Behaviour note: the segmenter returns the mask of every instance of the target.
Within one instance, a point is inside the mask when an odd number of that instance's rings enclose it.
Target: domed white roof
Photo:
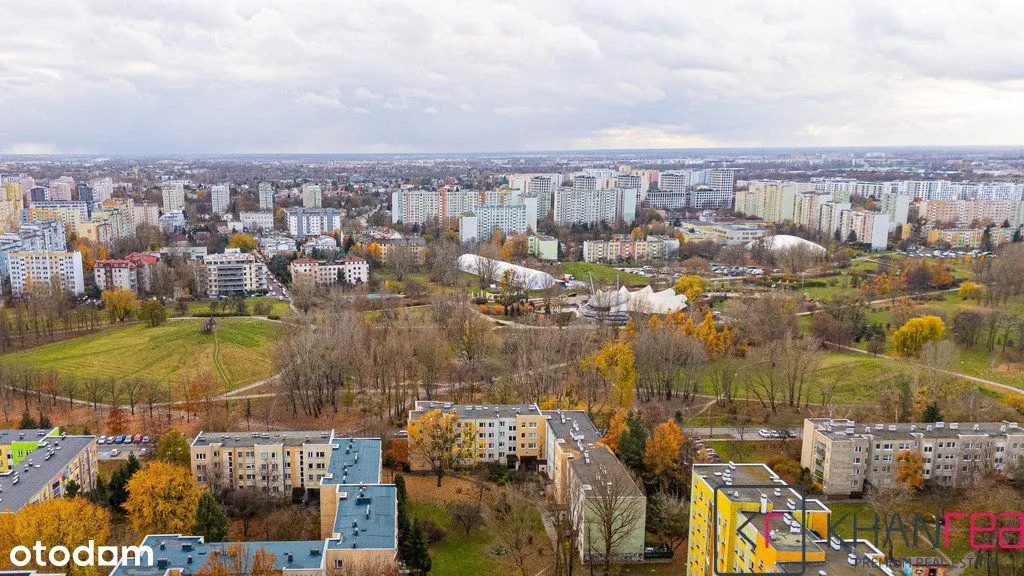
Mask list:
[[[762,241],[769,250],[786,250],[799,245],[805,246],[813,252],[822,254],[827,251],[823,246],[802,238],[796,236],[779,234],[771,236],[746,244],[747,249],[753,248],[755,242]]]

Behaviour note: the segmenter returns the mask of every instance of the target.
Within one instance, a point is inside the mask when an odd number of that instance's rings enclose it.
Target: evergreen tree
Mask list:
[[[38,428],[52,428],[53,426],[51,421],[45,413],[40,412],[38,423]]]
[[[402,558],[407,567],[414,572],[420,574],[426,574],[431,570],[432,562],[429,552],[423,538],[419,521],[413,523],[410,530],[403,547],[402,554]]]
[[[207,491],[200,498],[196,514],[195,523],[192,533],[204,537],[204,542],[221,542],[226,539],[228,531],[228,518],[223,508],[211,492]]]
[[[937,402],[933,401],[926,406],[922,416],[922,421],[926,423],[931,423],[943,421],[943,416]]]
[[[28,411],[24,411],[22,415],[19,425],[19,429],[32,429],[37,428],[36,422],[29,413]]]
[[[913,393],[910,382],[908,378],[901,378],[899,384],[900,394],[899,398],[900,402],[900,420],[903,421],[910,419],[913,409]]]
[[[404,477],[399,473],[394,476],[394,483],[396,487],[397,497],[397,508],[396,508],[398,536],[399,552],[402,553],[402,547],[410,530],[410,520],[408,516],[407,501],[407,495]]]
[[[140,464],[133,453],[130,453],[127,461],[119,466],[112,474],[108,488],[109,494],[107,500],[108,504],[113,508],[119,511],[124,512],[123,506],[128,499],[127,485],[132,476],[141,468]]]
[[[64,486],[64,494],[63,494],[65,498],[73,498],[79,494],[81,486],[73,479],[70,479]]]
[[[646,449],[647,437],[647,432],[639,422],[634,414],[630,413],[626,418],[627,430],[622,433],[617,446],[618,449],[617,454],[624,463],[636,471],[643,471],[643,457]]]

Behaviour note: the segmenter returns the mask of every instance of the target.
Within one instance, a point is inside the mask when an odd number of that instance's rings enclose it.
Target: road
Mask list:
[[[704,437],[726,435],[735,437],[731,439],[719,438],[713,438],[716,440],[739,440],[741,429],[737,427],[722,426],[723,427],[706,427],[686,428],[685,433]],[[763,428],[751,427],[742,428],[743,440],[767,441],[776,440],[780,438],[765,438],[758,435],[758,431]],[[766,426],[762,429],[773,430],[780,430],[787,429],[793,434],[792,438],[800,439],[802,436],[802,428],[774,428]]]

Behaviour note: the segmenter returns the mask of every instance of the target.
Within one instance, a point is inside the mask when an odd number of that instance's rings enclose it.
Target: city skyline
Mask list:
[[[449,153],[482,150],[506,151],[689,148],[965,145],[1011,145],[1024,122],[1019,73],[1014,70],[1012,24],[1022,7],[1007,3],[989,10],[954,4],[846,5],[835,3],[784,6],[739,2],[725,6],[689,6],[659,1],[637,6],[602,3],[521,1],[395,6],[370,1],[342,8],[314,2],[286,7],[228,2],[211,5],[181,1],[165,7],[70,2],[57,10],[45,3],[0,9],[8,28],[0,59],[0,153],[122,154]]]

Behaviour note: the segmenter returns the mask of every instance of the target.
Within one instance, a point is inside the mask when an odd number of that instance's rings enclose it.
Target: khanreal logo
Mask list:
[[[13,546],[8,557],[13,565],[22,568],[33,564],[37,568],[52,567],[62,568],[71,565],[82,567],[114,567],[122,564],[149,567],[153,566],[153,549],[148,546],[97,546],[92,539],[86,544],[78,546],[71,550],[67,546],[59,545],[50,547],[38,541],[31,547],[23,545]]]

